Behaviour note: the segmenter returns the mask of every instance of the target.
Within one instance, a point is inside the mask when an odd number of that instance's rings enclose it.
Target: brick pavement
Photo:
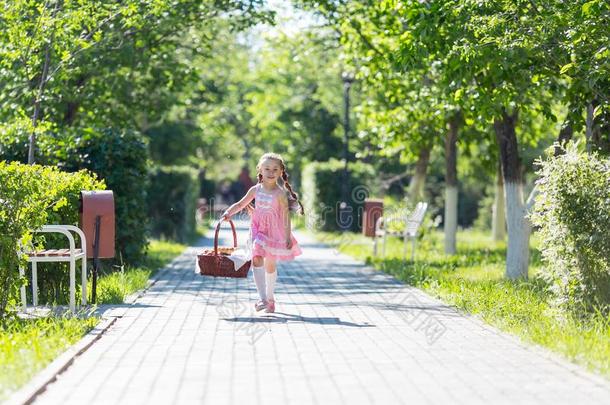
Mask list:
[[[110,330],[38,397],[38,404],[96,403],[105,404],[272,404],[465,403],[550,403],[610,403],[610,385],[607,380],[589,373],[543,349],[524,345],[517,339],[460,313],[414,288],[406,286],[387,275],[373,271],[352,259],[297,233],[305,252],[298,260],[280,265],[276,296],[277,312],[273,315],[257,313],[252,308],[256,295],[251,274],[248,280],[204,278],[194,273],[194,255],[199,248],[192,247],[158,274],[158,281],[130,307],[126,309]]]

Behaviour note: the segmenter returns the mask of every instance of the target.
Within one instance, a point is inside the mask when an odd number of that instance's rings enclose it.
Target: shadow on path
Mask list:
[[[304,323],[328,325],[333,325],[355,327],[375,327],[377,326],[365,322],[361,324],[343,321],[335,317],[308,317],[280,312],[276,312],[272,314],[265,314],[259,317],[244,317],[222,318],[223,320],[231,322],[267,323]]]

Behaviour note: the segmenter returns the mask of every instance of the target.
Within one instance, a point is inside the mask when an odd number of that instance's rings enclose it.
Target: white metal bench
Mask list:
[[[415,249],[418,230],[423,221],[427,208],[428,204],[424,202],[419,202],[413,211],[409,213],[405,210],[398,211],[397,215],[393,215],[379,218],[376,223],[375,230],[373,253],[376,257],[378,248],[377,247],[379,237],[383,238],[382,247],[382,256],[385,258],[387,237],[389,235],[400,236],[404,238],[404,258],[406,258],[409,238],[412,242],[411,257],[412,262],[414,259]],[[389,227],[394,223],[398,223],[402,229],[398,230],[393,230]]]
[[[33,306],[38,306],[37,271],[37,263],[42,262],[70,262],[70,292],[69,305],[70,311],[75,312],[75,291],[76,263],[80,258],[82,261],[81,273],[82,305],[86,305],[87,301],[87,269],[86,264],[87,256],[86,247],[87,245],[84,233],[80,228],[72,225],[46,225],[34,232],[55,233],[59,233],[63,234],[68,238],[69,244],[69,248],[65,249],[49,249],[38,251],[23,251],[19,253],[26,256],[27,262],[32,263],[32,300]],[[22,308],[25,312],[27,308],[25,286],[21,286],[21,294]],[[76,248],[75,239],[71,232],[78,234],[81,244],[81,248]],[[20,267],[19,272],[22,277],[25,276],[25,269]]]

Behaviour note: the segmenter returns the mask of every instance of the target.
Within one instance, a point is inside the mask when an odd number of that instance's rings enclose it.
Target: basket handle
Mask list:
[[[218,255],[218,239],[220,228],[221,225],[223,221],[227,221],[231,225],[233,237],[233,243],[234,247],[237,247],[237,239],[235,226],[232,220],[228,219],[227,220],[223,219],[221,219],[218,223],[216,227],[215,233],[214,244],[214,253],[217,257]]]

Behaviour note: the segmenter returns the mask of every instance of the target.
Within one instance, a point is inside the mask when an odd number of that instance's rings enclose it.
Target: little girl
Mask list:
[[[250,208],[249,203],[255,198],[255,207],[251,215],[252,267],[255,283],[260,299],[255,305],[256,312],[264,309],[269,313],[273,313],[275,309],[274,289],[277,276],[276,266],[278,261],[293,260],[295,256],[300,255],[301,251],[296,240],[292,234],[289,214],[290,210],[296,211],[303,215],[303,207],[288,181],[288,176],[283,159],[280,155],[272,153],[265,153],[259,160],[257,166],[258,184],[250,188],[242,199],[228,208],[221,216],[225,220],[246,207]]]

